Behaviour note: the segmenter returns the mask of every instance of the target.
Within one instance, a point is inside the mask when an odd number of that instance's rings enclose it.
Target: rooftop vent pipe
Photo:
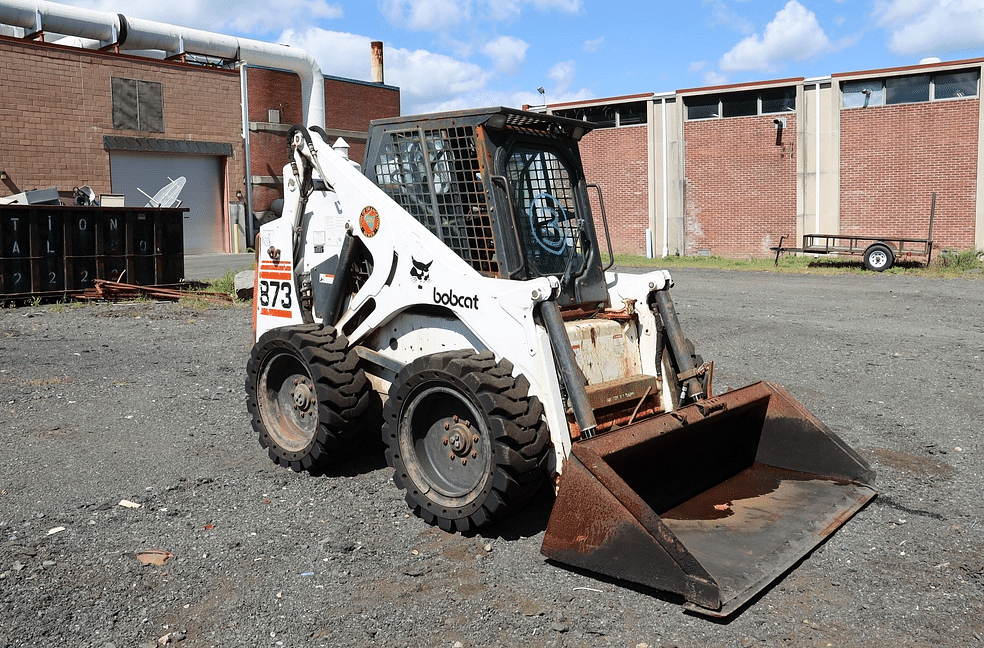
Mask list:
[[[325,126],[324,78],[318,63],[310,54],[297,48],[192,29],[116,14],[67,6],[42,0],[0,0],[0,23],[24,28],[28,34],[46,32],[95,40],[102,46],[116,45],[122,50],[158,50],[169,56],[186,53],[247,62],[252,65],[285,69],[297,73],[301,80],[304,122],[307,126]]]

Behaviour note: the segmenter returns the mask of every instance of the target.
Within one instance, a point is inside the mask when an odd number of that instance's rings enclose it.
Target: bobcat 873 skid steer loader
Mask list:
[[[370,129],[364,172],[330,148],[323,129],[294,127],[289,134],[283,214],[262,227],[256,244],[255,335],[246,384],[253,426],[274,462],[302,471],[344,456],[360,436],[381,434],[370,403],[382,404],[381,432],[394,481],[417,516],[448,531],[467,532],[516,512],[546,482],[557,490],[541,551],[556,561],[682,595],[690,608],[711,616],[727,616],[802,558],[876,495],[868,464],[778,385],[763,382],[712,396],[711,371],[685,337],[668,292],[673,282],[665,270],[642,275],[607,272],[590,200],[593,196],[606,234],[601,190],[585,180],[577,145],[590,123],[502,108],[377,120]]]

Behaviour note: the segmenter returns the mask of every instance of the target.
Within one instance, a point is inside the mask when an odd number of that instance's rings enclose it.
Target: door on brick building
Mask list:
[[[222,175],[223,161],[220,156],[202,155],[168,154],[126,151],[111,151],[110,161],[113,193],[125,195],[125,206],[138,207],[146,205],[149,201],[142,191],[152,196],[172,180],[184,176],[186,182],[179,196],[181,207],[189,209],[184,218],[184,249],[186,254],[195,254],[221,252],[225,250],[224,244]]]

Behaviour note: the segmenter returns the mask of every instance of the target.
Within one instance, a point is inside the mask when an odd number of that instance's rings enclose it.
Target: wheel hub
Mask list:
[[[451,451],[449,454],[449,459],[476,457],[478,452],[474,448],[479,439],[478,435],[471,429],[471,422],[466,420],[461,420],[457,415],[452,418],[444,422],[444,426],[448,433],[444,443],[448,445]]]
[[[313,415],[311,408],[312,404],[315,400],[315,393],[313,387],[306,378],[302,378],[294,379],[290,394],[294,404],[294,408],[301,418],[309,414]]]

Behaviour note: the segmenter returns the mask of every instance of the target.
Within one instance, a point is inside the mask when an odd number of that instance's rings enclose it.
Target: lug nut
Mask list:
[[[471,426],[471,425],[470,421],[466,420],[465,423],[464,422],[466,428],[470,428]]]
[[[449,459],[454,460],[455,458],[455,454],[456,453],[452,452],[450,453],[449,454]]]
[[[476,452],[478,451],[473,451],[471,454],[472,458],[477,458],[478,453]]]
[[[449,430],[450,427],[450,423],[446,422],[444,424],[444,428],[445,430]]]
[[[460,422],[459,421],[459,417],[456,415],[453,416],[453,421],[456,423]]]
[[[461,462],[463,466],[467,464],[467,458],[463,458],[462,457]]]
[[[474,443],[478,443],[479,441],[479,437],[478,435],[474,435],[472,438],[472,442]]]
[[[443,445],[447,446],[449,442],[449,438],[445,437],[442,440]]]

